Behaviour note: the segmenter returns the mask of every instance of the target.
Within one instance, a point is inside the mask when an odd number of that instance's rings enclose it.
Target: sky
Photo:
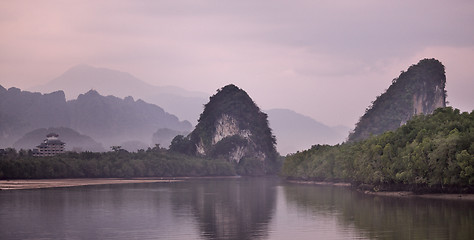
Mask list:
[[[15,87],[27,89],[50,81],[75,65],[84,64],[127,72],[148,83],[159,86],[174,85],[193,91],[199,91],[212,95],[217,89],[232,83],[245,90],[262,109],[287,108],[311,117],[329,126],[344,125],[352,128],[374,99],[386,90],[399,73],[424,58],[436,58],[446,66],[448,102],[450,106],[471,112],[474,107],[474,1],[466,0],[442,1],[438,0],[398,1],[364,0],[355,1],[297,0],[287,1],[275,0],[225,1],[221,0],[183,1],[172,0],[154,1],[94,0],[44,1],[2,0],[0,6],[0,84],[6,88]]]

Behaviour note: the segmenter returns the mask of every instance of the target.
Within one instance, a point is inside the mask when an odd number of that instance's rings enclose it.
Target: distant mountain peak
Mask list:
[[[99,92],[93,89],[89,90],[89,91],[84,94],[86,95],[100,95]]]
[[[72,67],[68,70],[65,72],[70,71],[78,70],[89,69],[93,69],[97,67],[94,67],[88,64],[79,64],[77,65],[76,65]]]
[[[107,69],[109,68],[98,67],[83,63],[84,64],[78,64],[71,67],[67,70],[66,69],[65,73],[78,71],[91,70],[102,70],[115,71],[117,70]]]
[[[102,95],[97,91],[93,89],[91,89],[85,93],[79,95],[77,99],[85,98],[94,97],[101,97]]]
[[[128,96],[124,98],[124,101],[127,102],[131,102],[131,103],[135,102],[134,98],[132,96]]]
[[[189,91],[179,87],[173,86],[155,86],[139,79],[130,73],[101,67],[97,67],[86,64],[80,64],[71,67],[54,79],[47,83],[30,89],[32,91],[46,93],[56,91],[60,89],[64,91],[68,100],[72,100],[92,89],[105,96],[112,95],[121,98],[132,96],[136,99],[142,99],[147,102],[155,104],[178,116],[182,120],[188,120],[196,123],[203,105],[206,101],[208,94]]]

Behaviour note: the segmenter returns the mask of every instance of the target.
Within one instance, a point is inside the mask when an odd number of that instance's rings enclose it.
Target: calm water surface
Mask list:
[[[294,239],[474,239],[474,203],[465,201],[457,201],[390,198],[364,195],[343,187],[289,184],[270,178],[242,178],[238,179],[217,179],[167,183],[109,185],[35,190],[0,191],[0,239]]]

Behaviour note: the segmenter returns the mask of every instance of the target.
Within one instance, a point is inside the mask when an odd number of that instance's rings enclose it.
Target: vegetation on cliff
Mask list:
[[[394,131],[389,131],[377,136],[373,136],[363,141],[345,143],[341,145],[332,146],[324,145],[315,145],[311,149],[285,157],[282,173],[285,177],[315,180],[340,181],[348,181],[367,184],[376,190],[397,190],[401,189],[414,191],[469,192],[474,192],[474,110],[470,113],[464,112],[449,107],[437,109],[432,115],[418,115],[401,127]]]
[[[446,96],[445,89],[446,78],[445,73],[445,69],[442,63],[435,59],[423,59],[418,64],[410,66],[406,72],[402,71],[399,77],[393,80],[391,85],[386,92],[381,95],[366,109],[366,113],[361,117],[354,130],[349,136],[349,141],[357,141],[365,139],[373,135],[377,135],[390,130],[395,130],[416,114],[431,114],[437,107],[446,107],[445,100]]]
[[[182,153],[199,155],[226,160],[235,163],[238,173],[244,175],[258,175],[276,173],[278,166],[277,160],[278,154],[275,148],[276,141],[268,124],[267,115],[261,111],[245,91],[231,84],[219,89],[216,94],[210,97],[210,101],[206,104],[203,113],[201,114],[196,127],[192,133],[186,137],[182,136],[177,136],[172,142],[170,150],[177,151]]]

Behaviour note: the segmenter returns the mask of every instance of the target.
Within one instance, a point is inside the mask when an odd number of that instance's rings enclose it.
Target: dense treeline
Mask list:
[[[313,180],[340,181],[347,181],[364,185],[377,190],[398,190],[402,189],[417,191],[473,191],[474,187],[474,111],[469,113],[449,108],[438,108],[432,115],[418,115],[401,127],[394,131],[389,131],[377,136],[373,136],[366,140],[362,141],[333,146],[323,145],[315,145],[311,149],[288,156],[284,162],[282,173],[285,177]]]
[[[49,157],[33,157],[31,151],[8,149],[0,155],[0,179],[19,179],[42,178],[78,178],[119,177],[160,177],[183,176],[216,176],[235,175],[235,166],[226,161],[218,160],[212,160],[195,157],[187,156],[162,149],[158,147],[141,150],[137,152],[128,152],[118,147],[114,147],[114,151],[101,153],[83,152],[82,153],[70,152]]]

